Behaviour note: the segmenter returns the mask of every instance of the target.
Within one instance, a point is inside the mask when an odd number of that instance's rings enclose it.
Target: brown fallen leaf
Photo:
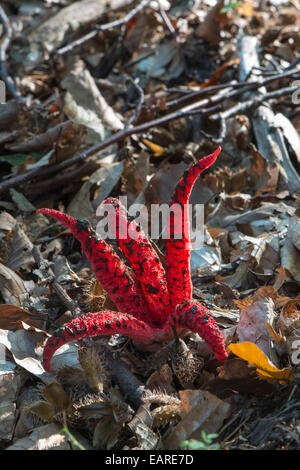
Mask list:
[[[199,26],[196,31],[196,35],[201,37],[211,44],[215,45],[219,44],[220,38],[221,26],[224,26],[227,22],[227,13],[221,13],[220,11],[224,6],[224,0],[219,0],[215,6],[210,10],[204,20]]]
[[[0,328],[6,330],[11,330],[16,329],[20,327],[24,329],[28,329],[21,323],[23,322],[30,327],[37,328],[42,326],[42,320],[38,320],[34,319],[34,315],[22,308],[14,305],[6,304],[2,304],[0,307]]]
[[[85,131],[85,127],[69,120],[48,129],[48,131],[42,134],[38,135],[27,141],[20,143],[7,144],[6,147],[10,150],[17,153],[38,152],[42,151],[45,152],[51,150],[54,145],[56,150],[54,159],[56,163],[67,158],[69,156],[73,154],[79,147]]]
[[[27,292],[26,286],[24,282],[19,275],[12,270],[0,262],[0,291],[5,302],[10,304],[17,305],[21,303],[25,296]]]
[[[270,351],[270,344],[268,331],[266,326],[266,322],[271,323],[274,315],[274,302],[270,299],[265,299],[262,301],[257,301],[247,308],[242,309],[239,322],[236,329],[237,334],[240,342],[250,341],[258,346],[263,351],[268,355]]]
[[[280,329],[286,336],[290,336],[295,334],[295,330],[299,330],[300,335],[300,298],[288,301],[283,308],[280,317]]]
[[[219,430],[223,423],[224,419],[228,417],[232,406],[221,400],[210,392],[201,390],[183,390],[185,391],[178,391],[181,399],[181,420],[174,428],[165,441],[164,444],[165,449],[176,450],[180,449],[181,443],[187,439],[201,439],[201,432],[205,431],[206,434],[215,433]]]
[[[250,154],[252,159],[252,164],[250,170],[250,177],[254,186],[258,190],[257,195],[266,192],[270,192],[276,189],[278,181],[279,173],[279,166],[275,166],[270,169],[268,162],[251,142],[249,145]]]
[[[147,381],[147,387],[151,390],[156,390],[158,389],[166,393],[172,394],[176,392],[173,382],[173,374],[171,369],[168,364],[164,364],[160,369],[156,371],[151,375]]]
[[[247,395],[252,394],[256,396],[267,396],[274,391],[275,384],[260,379],[261,378],[254,368],[250,367],[247,362],[237,357],[231,357],[222,366],[218,367],[218,376],[207,383],[205,389],[218,396],[219,398],[224,399],[228,397],[232,397],[232,393],[238,393],[242,395]]]

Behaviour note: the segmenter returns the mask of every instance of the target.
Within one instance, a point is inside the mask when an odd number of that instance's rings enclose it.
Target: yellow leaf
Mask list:
[[[159,157],[163,155],[165,151],[165,148],[164,148],[159,145],[152,142],[147,139],[142,139],[142,142],[150,148],[154,154],[155,157]]]
[[[233,343],[228,346],[228,349],[232,351],[236,355],[241,358],[247,361],[250,365],[254,366],[259,374],[267,378],[271,379],[275,379],[279,381],[279,383],[285,383],[288,381],[292,381],[295,375],[292,368],[278,369],[270,360],[260,348],[251,342],[242,342],[240,343]]]
[[[245,16],[245,17],[249,17],[253,16],[255,12],[252,5],[252,1],[250,0],[245,0],[242,4],[238,9],[239,16],[240,15]]]

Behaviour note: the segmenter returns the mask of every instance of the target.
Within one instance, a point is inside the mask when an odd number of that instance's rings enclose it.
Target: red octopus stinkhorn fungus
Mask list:
[[[50,371],[51,359],[56,350],[66,343],[77,339],[119,333],[141,342],[150,343],[168,333],[173,325],[179,328],[186,328],[200,335],[221,362],[227,359],[223,335],[207,309],[197,302],[192,300],[192,286],[190,272],[190,240],[184,229],[189,222],[187,211],[171,212],[169,237],[166,241],[166,272],[154,249],[144,233],[133,221],[129,222],[126,211],[118,199],[109,198],[104,202],[115,209],[115,219],[110,222],[115,224],[117,241],[120,249],[131,265],[131,270],[123,262],[108,243],[98,238],[97,234],[90,228],[86,220],[79,220],[55,210],[41,209],[37,211],[54,218],[70,229],[76,239],[80,241],[83,250],[91,264],[96,277],[116,305],[118,312],[110,311],[91,313],[74,319],[60,328],[47,340],[43,354],[43,363],[45,370]],[[216,151],[190,167],[179,181],[172,199],[171,206],[178,204],[183,208],[188,202],[194,184],[199,174],[214,163],[221,150],[220,146]],[[130,223],[138,234],[135,238],[130,238],[128,231]],[[183,235],[181,239],[176,236],[179,232]],[[127,230],[121,236],[121,228]]]

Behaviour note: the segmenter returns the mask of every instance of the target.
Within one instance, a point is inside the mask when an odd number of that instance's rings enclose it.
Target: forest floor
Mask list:
[[[300,450],[300,74],[300,6],[298,0],[246,0],[237,2],[208,0],[111,0],[107,3],[97,0],[3,0],[0,7],[0,359],[0,449],[54,449],[155,450],[159,449]],[[77,240],[58,222],[36,211],[40,208],[57,209],[78,219],[87,219],[95,229],[97,209],[107,197],[126,196],[128,208],[136,202],[149,210],[155,204],[170,203],[177,182],[188,167],[219,147],[223,148],[215,164],[203,173],[194,186],[189,202],[201,205],[205,222],[203,244],[191,252],[192,297],[207,307],[222,332],[229,356],[223,364],[215,358],[199,335],[188,330],[147,348],[119,334],[67,343],[53,356],[51,374],[43,370],[42,357],[45,341],[57,328],[83,313],[118,309],[97,280]],[[155,236],[152,243],[163,266],[165,262],[165,239]],[[182,369],[194,373],[188,382],[182,375]]]

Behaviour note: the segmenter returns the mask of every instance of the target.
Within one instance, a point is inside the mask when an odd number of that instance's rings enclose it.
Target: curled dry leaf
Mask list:
[[[37,345],[42,342],[43,336],[34,332],[21,330],[15,331],[16,332],[0,329],[0,344],[4,345],[12,354],[16,363],[43,381],[47,381],[49,376],[44,370],[35,352]]]
[[[93,22],[99,21],[103,15],[107,13],[107,4],[96,0],[80,0],[61,9],[54,15],[50,15],[50,17],[36,28],[33,29],[28,38],[32,46],[36,56],[36,47],[40,48],[38,57],[42,58],[42,50],[47,50],[49,53],[57,48],[67,40],[73,33],[90,26],[89,25]],[[110,9],[118,10],[127,6],[131,3],[131,0],[114,0],[110,2]],[[33,67],[35,63],[31,58],[27,58],[28,64]]]
[[[14,271],[18,270],[20,268],[25,269],[30,267],[33,263],[34,259],[31,253],[33,246],[31,242],[27,236],[18,223],[17,223],[15,227],[14,233],[10,249],[8,258],[6,262],[6,266]]]
[[[276,189],[279,175],[279,165],[275,165],[271,167],[268,162],[256,148],[253,143],[249,143],[249,148],[252,161],[250,172],[250,176],[255,188],[260,192],[258,193],[264,192],[271,191]]]
[[[287,235],[283,245],[281,249],[281,263],[285,270],[288,275],[295,280],[298,281],[300,280],[300,272],[299,268],[300,264],[300,255],[299,248],[300,244],[299,235],[299,220],[297,216],[295,216],[290,218],[289,223]]]
[[[56,151],[55,154],[55,161],[63,160],[74,153],[79,147],[85,131],[84,127],[72,121],[66,121],[52,128],[49,128],[45,133],[38,135],[27,141],[17,144],[16,143],[7,145],[10,151],[21,153],[36,152],[48,152],[55,146]]]
[[[143,450],[152,450],[157,448],[158,437],[150,428],[152,424],[152,416],[149,410],[149,405],[143,403],[139,408],[135,416],[128,425],[135,435],[138,441],[138,446],[134,449]]]
[[[282,286],[286,278],[285,270],[283,266],[280,266],[279,272],[273,287],[274,287],[275,290],[279,290]]]
[[[295,299],[286,303],[281,312],[280,317],[280,321],[279,323],[281,332],[287,337],[296,335],[296,334],[300,335],[300,299]]]
[[[12,270],[0,262],[0,291],[5,302],[9,304],[16,305],[21,305],[22,302],[27,292],[26,283],[22,280],[20,276]]]
[[[281,312],[279,320],[279,326],[280,332],[284,337],[284,341],[283,343],[288,354],[290,358],[291,364],[298,363],[298,353],[300,342],[300,299],[295,299],[286,303]]]
[[[92,132],[93,136],[88,143],[96,143],[96,139],[104,139],[107,129],[117,131],[123,128],[123,124],[112,108],[108,104],[100,92],[93,77],[85,65],[83,61],[79,60],[73,67],[69,73],[62,82],[62,87],[67,90],[65,97],[64,111],[68,117],[79,124],[84,125]]]
[[[281,266],[277,277],[273,286],[265,286],[258,288],[252,296],[241,300],[233,299],[233,302],[237,305],[240,310],[246,309],[252,305],[257,301],[263,301],[271,298],[274,303],[275,309],[279,308],[286,304],[289,299],[288,297],[283,297],[279,296],[278,291],[282,286],[286,278],[285,269]]]
[[[16,418],[15,414],[16,412],[16,407],[15,403],[4,402],[0,402],[0,439],[3,440],[11,440],[13,436],[13,432]]]

